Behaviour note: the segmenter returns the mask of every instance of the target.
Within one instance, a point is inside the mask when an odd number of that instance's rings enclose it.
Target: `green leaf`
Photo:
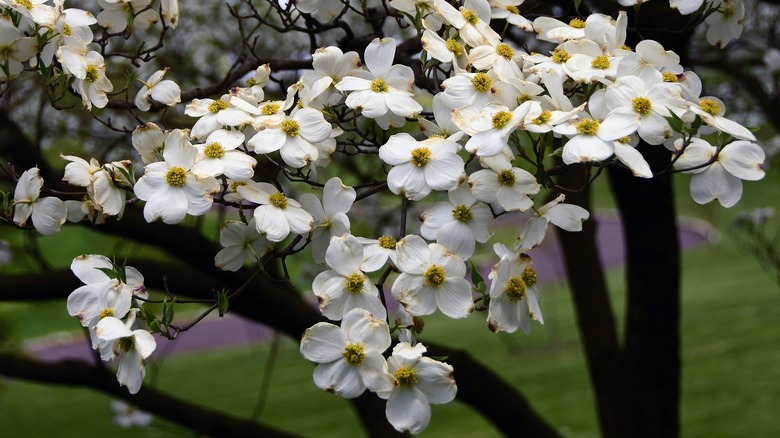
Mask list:
[[[118,279],[118,275],[115,268],[94,268],[99,270],[105,274],[111,279]]]
[[[430,358],[437,361],[442,361],[447,360],[449,356],[429,356],[429,358]]]
[[[219,316],[222,317],[228,311],[229,303],[228,295],[226,289],[221,291],[217,292],[217,303]]]
[[[700,116],[696,115],[693,122],[692,121],[690,129],[692,135],[693,134],[697,133],[702,124],[702,120]]]
[[[685,125],[682,119],[669,109],[670,117],[665,117],[674,131],[680,133],[684,132]]]
[[[478,269],[474,264],[473,261],[469,260],[471,271],[471,280],[475,291],[481,294],[485,294],[486,286],[484,280]]]
[[[169,302],[166,297],[163,303],[163,308],[162,325],[169,326],[173,320],[174,316],[174,310],[173,308],[174,302]]]

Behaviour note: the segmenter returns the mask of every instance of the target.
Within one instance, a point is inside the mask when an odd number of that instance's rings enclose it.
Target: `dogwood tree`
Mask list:
[[[186,5],[173,0],[28,1],[0,0],[0,55],[4,172],[3,225],[7,232],[50,235],[81,226],[157,247],[169,255],[165,260],[136,256],[120,264],[115,254],[75,254],[71,268],[47,274],[3,274],[3,300],[68,296],[66,311],[80,319],[101,359],[117,362],[117,383],[104,379],[105,369],[82,364],[43,365],[10,353],[0,353],[0,373],[25,378],[74,383],[117,394],[150,411],[203,433],[285,433],[224,414],[208,413],[142,384],[147,361],[154,359],[155,333],[173,340],[211,312],[236,312],[300,340],[302,357],[315,363],[313,385],[353,400],[368,433],[378,436],[425,431],[431,416],[430,405],[459,400],[472,406],[508,436],[554,436],[558,434],[519,392],[466,352],[440,346],[419,333],[426,315],[485,319],[485,331],[543,330],[544,293],[533,265],[533,251],[554,228],[560,236],[604,436],[673,436],[679,433],[679,252],[670,180],[675,173],[689,174],[691,196],[698,203],[738,204],[745,181],[762,179],[765,154],[749,126],[739,123],[725,98],[708,95],[693,67],[712,53],[699,40],[720,49],[736,46],[751,7],[770,7],[745,0],[643,1],[418,0],[234,1]],[[603,173],[610,179],[622,215],[627,241],[628,312],[624,340],[619,339],[595,245],[588,185]],[[208,300],[202,314],[192,322],[173,317],[175,302]],[[491,241],[491,227],[498,216],[513,221],[515,234],[509,241]],[[220,221],[219,236],[203,235],[204,217]],[[154,310],[155,289],[176,297]],[[292,268],[305,265],[315,276],[291,279]],[[491,258],[484,269],[473,261],[477,254]],[[67,150],[59,159],[49,152]]]

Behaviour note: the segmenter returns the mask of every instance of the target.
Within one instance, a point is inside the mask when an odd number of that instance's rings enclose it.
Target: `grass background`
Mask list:
[[[767,437],[780,436],[780,423],[776,419],[780,405],[780,290],[754,259],[740,250],[726,231],[735,214],[749,208],[775,205],[780,197],[780,175],[771,171],[761,183],[746,183],[743,199],[734,209],[723,209],[717,203],[698,207],[687,193],[689,177],[680,175],[676,179],[680,214],[708,221],[724,234],[719,241],[683,253],[682,319],[683,353],[682,435],[688,437],[735,436]],[[296,341],[281,339],[273,366],[273,375],[266,393],[259,390],[271,350],[270,342],[251,347],[229,348],[172,356],[150,368],[149,383],[191,401],[243,417],[251,416],[262,397],[266,401],[258,420],[288,431],[318,437],[358,436],[363,433],[349,404],[317,389],[311,381],[312,365],[300,357]],[[566,437],[598,437],[594,405],[567,287],[559,282],[542,285],[545,326],[535,325],[531,334],[492,334],[484,327],[485,314],[474,314],[466,320],[453,321],[437,315],[427,318],[423,338],[468,350],[528,396],[533,406]],[[0,428],[4,436],[23,437],[51,436],[68,437],[101,435],[170,437],[191,435],[190,431],[157,419],[148,429],[120,429],[111,422],[109,398],[88,390],[0,379]],[[78,330],[78,324],[67,315],[63,301],[40,304],[0,304],[0,319],[16,340],[28,339],[56,330]],[[501,435],[468,407],[458,402],[434,407],[431,424],[422,437],[451,436],[488,437]],[[87,251],[108,254],[121,249],[118,241],[102,240],[96,245],[89,230],[73,230],[42,242],[48,261],[68,260],[84,246]],[[608,276],[614,309],[622,325],[624,295],[621,268],[611,270]],[[612,208],[603,177],[595,187],[597,208]]]

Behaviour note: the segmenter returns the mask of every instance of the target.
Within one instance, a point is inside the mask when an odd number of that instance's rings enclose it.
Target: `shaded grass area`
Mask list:
[[[684,256],[683,311],[683,435],[689,437],[731,436],[780,436],[780,424],[774,419],[780,398],[780,331],[773,329],[780,318],[780,292],[752,259],[745,257],[728,240],[719,245],[694,250]],[[484,314],[475,314],[463,321],[451,321],[438,315],[427,318],[423,338],[466,349],[524,392],[538,410],[567,437],[598,437],[593,400],[578,339],[569,294],[564,286],[547,284],[542,291],[546,326],[535,326],[531,334],[493,335],[484,326]],[[227,349],[169,357],[150,369],[151,383],[191,401],[245,417],[251,416],[261,395],[261,380],[271,348],[270,343],[257,346]],[[139,435],[139,431],[121,430],[111,424],[108,398],[87,390],[45,386],[15,381],[4,381],[0,390],[0,427],[16,436],[56,435],[61,437],[108,434],[119,437]],[[313,367],[299,356],[297,343],[286,338],[280,344],[260,421],[308,436],[336,437],[361,435],[361,429],[349,404],[317,389],[310,380]],[[467,406],[455,403],[434,407],[432,423],[423,436],[451,436],[487,437],[501,436]],[[189,436],[185,429],[156,420],[154,428],[141,432],[140,436]],[[623,300],[621,273],[618,269],[609,275],[616,311],[621,312]]]

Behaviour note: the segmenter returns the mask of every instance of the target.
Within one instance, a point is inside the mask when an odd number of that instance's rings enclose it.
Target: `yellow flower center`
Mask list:
[[[86,68],[85,79],[88,83],[93,83],[98,80],[98,78],[99,74],[98,69],[95,65],[91,64],[87,64]]]
[[[634,51],[627,45],[624,44],[618,47],[622,50],[629,51]]]
[[[280,105],[276,103],[265,103],[261,108],[261,114],[266,115],[272,115],[276,114],[279,110],[280,109]]]
[[[388,84],[382,79],[380,78],[376,78],[378,79],[375,79],[371,82],[370,87],[372,91],[378,93],[386,92],[390,89],[389,88]]]
[[[208,106],[208,111],[212,113],[217,113],[221,110],[226,109],[229,107],[229,103],[222,100],[218,100],[213,102]]]
[[[114,314],[113,309],[109,308],[107,308],[102,311],[101,311],[99,315],[99,319],[104,319],[102,318],[114,316]]]
[[[133,350],[134,348],[134,342],[132,338],[130,337],[125,337],[117,340],[118,346],[121,350],[125,352],[129,352]]]
[[[33,7],[31,0],[16,0],[16,3],[21,6],[25,7],[26,9],[31,10]]]
[[[473,215],[469,207],[463,204],[459,204],[452,211],[453,217],[458,221],[465,223],[469,223],[473,219]]]
[[[703,99],[699,101],[699,106],[703,111],[712,115],[718,115],[721,109],[719,104],[715,100],[711,99]]]
[[[278,208],[283,210],[288,207],[288,202],[287,198],[283,193],[279,192],[275,192],[269,196],[269,201],[271,205]]]
[[[516,178],[514,174],[511,169],[504,169],[497,174],[497,179],[499,183],[504,186],[514,186],[516,182]]]
[[[532,121],[534,124],[539,125],[546,123],[551,119],[552,115],[551,111],[547,110],[545,110],[536,118]]]
[[[536,272],[534,268],[529,264],[524,270],[522,276],[522,280],[527,287],[531,287],[535,285],[538,281],[538,277]]]
[[[736,9],[734,5],[731,3],[724,5],[721,10],[721,14],[727,19],[731,18],[736,13]]]
[[[522,300],[525,296],[526,284],[522,278],[518,277],[511,277],[507,283],[504,293],[510,301],[517,302]]]
[[[649,115],[652,109],[652,104],[650,100],[645,97],[637,97],[632,100],[632,106],[635,112],[641,115]]]
[[[506,6],[506,8],[510,13],[515,14],[519,14],[519,10],[516,6],[510,5],[511,6]]]
[[[359,273],[355,272],[346,277],[345,284],[345,288],[350,294],[354,295],[362,293],[364,282],[365,277]]]
[[[417,334],[421,334],[424,329],[425,323],[422,317],[414,316],[412,320],[413,322],[413,326],[412,330]]]
[[[492,126],[496,129],[502,129],[508,124],[512,117],[512,113],[505,111],[499,111],[492,116]]]
[[[365,350],[362,344],[356,343],[351,343],[346,346],[342,354],[346,362],[350,365],[358,366],[362,364],[365,360]]]
[[[463,47],[459,42],[454,39],[448,39],[446,42],[446,48],[456,56],[458,57],[462,56],[463,52]]]
[[[576,124],[576,129],[579,134],[586,135],[595,135],[598,131],[600,125],[598,121],[591,119],[585,119]]]
[[[675,83],[679,81],[679,80],[676,74],[667,71],[662,73],[663,79],[664,82]]]
[[[245,182],[239,181],[234,181],[230,183],[230,189],[234,191],[236,191],[238,187],[246,186],[249,185]]]
[[[410,162],[416,166],[419,167],[425,166],[430,160],[431,154],[430,150],[426,147],[420,147],[415,149],[411,153],[411,158]]]
[[[491,88],[492,83],[491,79],[487,74],[483,73],[477,73],[471,81],[472,85],[476,91],[481,92],[488,92]]]
[[[608,57],[604,55],[599,55],[592,60],[591,65],[593,68],[602,70],[606,69],[610,67],[610,61]]]
[[[65,24],[64,23],[62,32],[64,36],[72,36],[72,31],[71,27],[67,24]]]
[[[255,78],[248,78],[245,83],[247,87],[251,87],[257,84],[257,82]]]
[[[474,10],[463,8],[461,8],[461,13],[466,22],[467,22],[472,25],[475,25],[478,21],[479,20],[478,16]]]
[[[514,52],[512,48],[508,45],[504,43],[502,43],[497,46],[496,47],[496,53],[500,56],[507,60],[512,60],[514,56]]]
[[[631,139],[631,137],[629,136],[625,136],[615,140],[619,142],[619,143],[626,144],[630,143]]]
[[[396,247],[396,241],[393,237],[385,235],[378,237],[378,245],[386,249],[395,249]]]
[[[578,18],[574,18],[569,22],[569,26],[574,28],[581,29],[585,28],[587,23],[583,20]]]
[[[187,177],[187,173],[185,169],[181,167],[177,166],[172,166],[166,173],[165,179],[166,183],[174,187],[182,187],[185,185]]]
[[[214,142],[207,145],[204,149],[204,155],[209,158],[216,159],[221,158],[225,155],[225,151],[221,144],[217,142]]]
[[[567,51],[560,49],[556,49],[558,50],[554,50],[551,54],[551,57],[552,61],[559,64],[564,63],[569,60],[571,56],[569,55]]]
[[[395,371],[394,375],[398,385],[404,388],[410,388],[416,385],[417,381],[417,374],[415,369],[405,366],[401,366]]]
[[[281,124],[281,128],[289,137],[293,137],[297,136],[300,132],[300,124],[296,121],[292,119],[285,119]]]
[[[444,283],[445,279],[445,273],[442,267],[434,264],[427,269],[423,275],[425,282],[426,286],[434,288],[438,288]]]

